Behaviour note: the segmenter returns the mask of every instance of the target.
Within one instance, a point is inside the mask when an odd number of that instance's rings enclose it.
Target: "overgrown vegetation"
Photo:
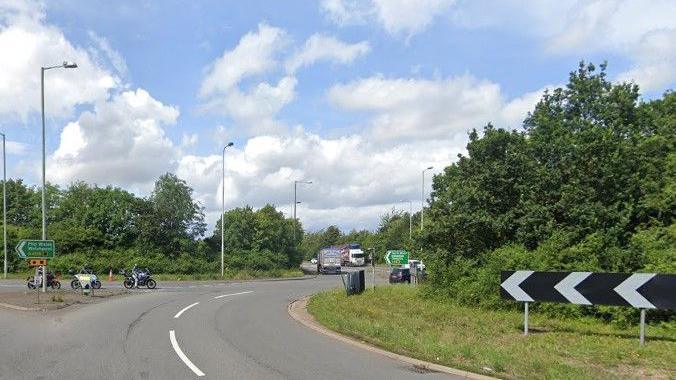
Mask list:
[[[530,319],[531,335],[523,337],[523,314],[517,311],[501,310],[483,310],[421,297],[417,289],[402,285],[377,287],[374,293],[368,289],[363,295],[347,297],[344,291],[335,290],[313,296],[308,306],[309,310],[321,324],[339,332],[382,347],[390,351],[465,370],[505,378],[590,379],[620,378],[624,379],[671,378],[676,371],[673,346],[676,339],[676,332],[670,324],[656,323],[647,327],[647,344],[641,348],[638,342],[638,330],[637,326],[623,327],[604,323],[592,318],[553,318],[537,313],[532,314]],[[650,310],[648,320],[654,320]]]
[[[211,236],[204,237],[206,230],[203,207],[191,197],[193,191],[185,182],[170,172],[157,179],[153,192],[148,197],[142,198],[119,188],[92,186],[82,182],[75,183],[63,190],[49,184],[47,190],[48,220],[48,238],[57,241],[57,257],[49,263],[53,269],[62,272],[87,265],[99,273],[107,273],[112,267],[115,271],[135,265],[149,268],[155,273],[194,275],[220,273],[220,220]],[[300,254],[293,239],[293,222],[269,205],[255,212],[249,207],[231,210],[226,213],[226,266],[233,271],[245,270],[248,274],[244,277],[255,277],[262,273],[284,275],[284,269],[297,267],[300,262]],[[13,247],[21,239],[35,239],[41,235],[41,194],[39,189],[27,186],[20,180],[7,180],[8,210],[8,246]],[[10,271],[26,271],[26,262],[11,254],[8,261]],[[298,237],[302,236],[302,230],[299,226]]]
[[[644,102],[639,101],[639,87],[628,83],[614,84],[607,80],[604,65],[598,70],[594,65],[581,63],[577,71],[571,73],[568,85],[545,94],[524,122],[523,129],[510,131],[487,125],[481,134],[475,130],[470,133],[467,154],[434,178],[427,222],[419,243],[424,249],[428,267],[431,293],[448,297],[467,305],[505,306],[511,304],[499,300],[499,271],[508,269],[676,273],[676,226],[673,221],[676,208],[676,93],[667,91],[662,98]],[[540,304],[539,308],[567,314],[589,314],[621,321],[636,318],[635,310],[601,307],[589,308]]]

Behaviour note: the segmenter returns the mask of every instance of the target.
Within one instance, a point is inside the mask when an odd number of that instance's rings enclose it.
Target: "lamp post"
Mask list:
[[[425,173],[427,170],[431,170],[434,168],[431,166],[421,171],[423,172],[422,173],[422,178],[421,199],[421,231],[423,231],[424,223],[423,224],[424,218],[424,210],[425,190]]]
[[[400,200],[400,202],[408,202],[409,204],[409,240],[412,240],[412,201]]]
[[[3,238],[4,260],[4,270],[3,272],[5,280],[7,277],[7,237],[6,202],[6,147],[5,143],[6,137],[4,133],[0,133],[2,136],[3,144],[2,142],[3,158]]]
[[[312,181],[294,181],[294,194],[293,215],[294,225],[293,232],[293,236],[294,246],[296,243],[296,236],[297,222],[296,211],[296,207],[300,202],[297,201],[297,185],[298,183],[305,184],[312,184]]]
[[[233,142],[229,142],[222,150],[222,190],[221,194],[222,202],[221,225],[221,277],[224,278],[224,211],[225,213],[224,207],[224,203],[225,193],[224,189],[225,183],[225,164],[224,166],[225,158],[225,150],[229,147],[234,146]]]
[[[76,63],[65,61],[60,65],[45,67],[41,67],[41,110],[42,132],[42,192],[41,196],[42,206],[42,240],[47,240],[46,202],[46,154],[45,131],[45,115],[44,84],[44,75],[46,70],[59,68],[72,69],[78,67]],[[46,293],[46,269],[44,266],[42,269],[43,274],[42,275],[42,291]]]

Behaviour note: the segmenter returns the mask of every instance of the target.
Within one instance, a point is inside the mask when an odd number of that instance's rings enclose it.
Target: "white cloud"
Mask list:
[[[242,80],[249,77],[266,73],[277,66],[276,54],[289,43],[288,36],[284,30],[260,23],[256,32],[250,32],[243,36],[236,47],[232,50],[224,52],[222,56],[211,64],[201,86],[200,95],[205,97],[227,93]]]
[[[672,0],[601,0],[583,1],[565,0],[553,2],[545,2],[537,0],[515,0],[497,3],[493,1],[473,0],[453,8],[451,18],[457,26],[472,28],[490,28],[521,33],[537,38],[546,53],[553,55],[564,54],[582,56],[593,53],[617,55],[627,58],[631,61],[630,69],[618,75],[618,80],[634,80],[645,90],[649,91],[662,89],[676,80],[676,16],[676,2]]]
[[[340,25],[363,24],[373,21],[377,22],[390,34],[404,33],[410,36],[420,32],[429,26],[435,18],[449,9],[454,0],[372,0],[368,1],[350,0],[323,0],[320,6],[329,18]]]
[[[276,115],[295,98],[297,81],[294,73],[300,68],[321,61],[332,61],[345,64],[368,52],[370,48],[367,42],[348,44],[330,36],[315,34],[308,39],[302,48],[292,55],[284,50],[290,43],[290,38],[286,31],[263,23],[258,25],[257,31],[245,34],[234,48],[226,51],[210,65],[201,85],[200,95],[203,100],[201,110],[230,117],[235,125],[242,127],[252,134],[279,132],[285,124],[276,119]],[[284,58],[287,72],[279,77],[276,83],[268,80],[266,76],[278,75]]]
[[[347,64],[352,62],[357,58],[366,54],[371,50],[368,42],[364,41],[352,44],[349,44],[339,40],[334,37],[321,34],[314,34],[306,40],[304,46],[286,61],[286,71],[292,73],[301,67],[310,65],[320,60],[333,61],[343,64]]]
[[[75,180],[83,180],[91,183],[112,184],[139,189],[147,189],[158,176],[173,169],[175,165],[177,151],[170,139],[166,137],[164,127],[175,124],[179,114],[178,108],[165,105],[155,99],[143,89],[121,93],[109,101],[96,103],[93,112],[83,112],[77,120],[66,125],[61,134],[59,146],[49,160],[49,180],[57,183],[66,184]]]
[[[181,148],[185,149],[195,147],[197,144],[199,140],[199,135],[195,133],[191,134],[185,133],[182,135],[181,142]]]
[[[358,135],[352,135],[335,138],[326,138],[297,129],[288,136],[264,135],[251,138],[241,147],[235,147],[228,150],[225,157],[226,179],[225,186],[226,208],[243,206],[247,204],[259,207],[267,203],[273,203],[288,211],[292,205],[294,180],[312,180],[313,184],[299,187],[299,200],[303,202],[301,219],[313,229],[325,227],[328,220],[333,220],[345,227],[359,226],[372,227],[380,214],[402,199],[418,200],[420,196],[420,169],[433,164],[439,171],[455,159],[458,153],[463,152],[466,141],[465,135],[452,139],[413,142],[391,146],[377,144]],[[207,208],[207,214],[213,217],[211,224],[218,216],[222,186],[221,175],[221,155],[217,154],[206,156],[184,156],[179,162],[177,174],[193,186],[199,199]],[[376,212],[365,219],[360,217],[369,212]],[[312,215],[316,219],[303,219]]]
[[[378,140],[424,139],[450,138],[458,133],[463,134],[471,128],[479,128],[489,122],[508,128],[518,127],[528,111],[534,106],[543,90],[527,94],[511,101],[506,101],[501,93],[499,85],[489,81],[477,79],[469,74],[445,79],[436,80],[399,78],[389,79],[379,76],[372,77],[334,86],[328,91],[328,99],[335,106],[341,109],[351,111],[365,111],[373,114],[368,126],[372,135]]]
[[[119,79],[94,61],[86,49],[79,48],[70,43],[59,29],[44,23],[45,16],[42,7],[38,3],[17,1],[5,2],[0,3],[0,52],[0,68],[0,114],[25,120],[30,112],[40,112],[40,66],[57,65],[66,60],[78,63],[78,69],[56,69],[47,71],[45,75],[45,87],[46,111],[50,117],[71,115],[76,105],[103,100],[108,96],[108,91],[119,83]]]
[[[6,141],[6,145],[7,153],[13,155],[23,155],[27,152],[28,146],[28,145],[23,143],[12,141]]]
[[[96,45],[98,49],[92,49],[92,54],[96,56],[101,52],[121,77],[126,77],[128,73],[128,68],[125,60],[120,53],[111,46],[108,40],[104,37],[98,35],[94,32],[90,30],[89,35],[92,40]]]

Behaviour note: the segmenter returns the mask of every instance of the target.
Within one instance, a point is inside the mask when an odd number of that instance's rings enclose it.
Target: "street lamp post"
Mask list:
[[[7,215],[6,206],[6,145],[5,143],[6,137],[4,133],[0,133],[2,135],[3,145],[2,143],[3,157],[3,238],[4,260],[4,270],[3,272],[5,280],[7,277],[7,271],[8,267],[7,262],[7,224],[6,213]]]
[[[409,204],[409,240],[412,240],[412,201],[399,200],[401,201],[399,202],[408,202]]]
[[[45,131],[45,115],[44,84],[44,75],[46,70],[61,68],[70,69],[77,68],[77,63],[65,61],[60,65],[45,67],[41,67],[41,110],[42,132],[42,192],[41,196],[42,200],[42,240],[47,240],[46,202],[46,154]],[[42,267],[42,291],[46,293],[46,268]]]
[[[425,191],[425,173],[427,170],[431,170],[434,168],[431,166],[421,171],[423,172],[422,173],[422,179],[421,200],[421,231],[423,231],[424,211]]]
[[[233,142],[229,142],[222,150],[222,190],[221,194],[222,202],[221,225],[221,277],[224,278],[224,213],[225,211],[224,206],[225,190],[224,192],[225,180],[225,164],[224,166],[225,158],[225,152],[226,148],[233,146]]]
[[[312,184],[312,181],[294,181],[294,194],[293,215],[294,225],[293,232],[293,236],[294,246],[296,243],[296,236],[297,222],[296,211],[296,207],[300,202],[297,201],[297,185],[298,183],[305,184]]]

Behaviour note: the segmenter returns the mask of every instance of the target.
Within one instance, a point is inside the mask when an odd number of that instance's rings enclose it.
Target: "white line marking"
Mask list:
[[[226,294],[214,297],[214,299],[219,299],[225,297],[239,295],[251,293],[253,293],[253,291],[247,291],[243,292],[229,294]]]
[[[193,364],[183,352],[180,348],[176,340],[174,330],[170,330],[169,335],[172,346],[176,353],[183,362],[199,377],[205,376],[205,374],[197,367]]]
[[[194,306],[198,305],[200,303],[198,302],[197,302],[190,305],[189,305],[178,312],[174,317],[176,319],[180,317],[183,313]]]

